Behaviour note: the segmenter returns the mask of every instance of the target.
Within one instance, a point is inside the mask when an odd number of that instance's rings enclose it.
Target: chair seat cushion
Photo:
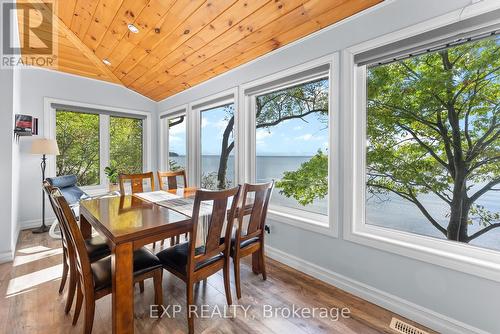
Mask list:
[[[260,240],[259,239],[258,237],[254,237],[247,240],[241,241],[240,244],[240,249],[250,245]],[[235,244],[236,242],[234,234],[231,238],[231,242],[230,255],[233,256],[234,252]],[[220,241],[221,245],[224,241],[225,239],[223,236]]]
[[[111,260],[111,256],[108,256],[90,264],[91,265],[94,281],[94,287],[96,291],[111,287],[112,283]],[[134,251],[134,261],[133,265],[134,271],[134,276],[137,276],[155,269],[163,267],[155,255],[145,248],[144,247]]]
[[[240,242],[240,248],[243,248],[260,240],[259,239],[258,237],[254,237]],[[234,238],[230,241],[232,242],[231,249],[233,249],[235,245],[235,240]]]
[[[176,271],[181,274],[186,275],[186,268],[189,250],[189,242],[185,242],[168,248],[158,253],[157,255],[164,268],[168,270],[170,268]],[[198,263],[195,267],[195,271],[215,262],[223,257],[222,252],[220,254]],[[205,247],[201,246],[195,249],[195,255],[199,255],[205,253]]]
[[[105,241],[102,237],[98,236],[95,236],[85,240],[85,246],[91,262],[93,262],[107,256],[111,253],[109,248]]]

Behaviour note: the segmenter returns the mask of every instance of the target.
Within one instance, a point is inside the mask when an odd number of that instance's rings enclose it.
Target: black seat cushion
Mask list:
[[[172,268],[179,273],[186,275],[186,268],[189,250],[189,242],[185,242],[168,248],[162,251],[157,254],[158,258],[166,269]],[[196,270],[200,269],[224,257],[221,252],[220,254],[198,263],[195,267],[195,271]],[[205,246],[201,246],[195,249],[195,255],[203,254],[205,251]]]
[[[93,262],[107,256],[111,253],[109,248],[105,241],[102,237],[96,236],[85,240],[85,246],[91,262]]]
[[[112,282],[111,261],[111,257],[109,256],[92,263],[91,264],[94,282],[95,291],[111,287]],[[144,247],[134,251],[134,261],[133,265],[134,271],[134,276],[136,276],[147,272],[162,267],[161,263],[155,255],[145,248]]]
[[[240,249],[245,247],[258,241],[259,241],[259,238],[258,237],[254,237],[247,240],[241,241],[240,244]],[[236,240],[234,234],[231,239],[231,242],[230,255],[233,256],[235,247]],[[224,241],[225,239],[223,236],[220,240],[221,245]]]

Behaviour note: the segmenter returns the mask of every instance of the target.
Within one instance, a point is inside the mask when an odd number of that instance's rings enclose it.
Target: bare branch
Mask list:
[[[444,167],[448,170],[450,171],[450,167],[448,163],[447,163],[438,156],[433,149],[423,142],[418,136],[415,131],[404,125],[399,123],[397,123],[397,125],[412,135],[412,136],[419,144],[420,145],[427,150],[430,155]]]
[[[480,236],[493,229],[500,227],[500,223],[496,223],[488,226],[477,232],[476,232],[470,236],[467,237],[467,242],[469,242],[474,239]]]
[[[473,195],[469,198],[470,203],[476,202],[475,201],[498,184],[500,184],[500,177],[497,177],[489,182],[479,190]]]
[[[274,126],[286,120],[295,119],[300,119],[310,114],[312,114],[318,112],[324,112],[328,110],[324,109],[313,109],[304,113],[293,115],[285,116],[281,116],[280,114],[280,117],[274,121],[266,123],[261,123],[257,124],[256,128],[262,128],[267,127]]]

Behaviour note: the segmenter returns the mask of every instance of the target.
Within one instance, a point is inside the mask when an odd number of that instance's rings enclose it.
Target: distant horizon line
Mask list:
[[[312,157],[315,155],[304,155],[306,154],[298,155],[293,155],[275,154],[266,154],[264,155],[258,155],[256,156],[265,157]],[[210,156],[217,157],[221,155],[219,154],[204,154],[201,156]],[[171,157],[185,157],[188,155],[177,155],[175,156],[168,156]],[[230,157],[234,157],[234,155],[230,155]]]

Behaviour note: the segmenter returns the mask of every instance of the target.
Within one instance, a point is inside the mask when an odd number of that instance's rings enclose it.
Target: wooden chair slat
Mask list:
[[[130,180],[131,189],[132,193],[144,192],[143,181],[149,179],[151,191],[155,191],[154,180],[154,176],[153,172],[145,172],[147,173],[131,174],[120,174],[119,179],[120,193],[122,196],[126,194],[125,189],[125,182]]]

